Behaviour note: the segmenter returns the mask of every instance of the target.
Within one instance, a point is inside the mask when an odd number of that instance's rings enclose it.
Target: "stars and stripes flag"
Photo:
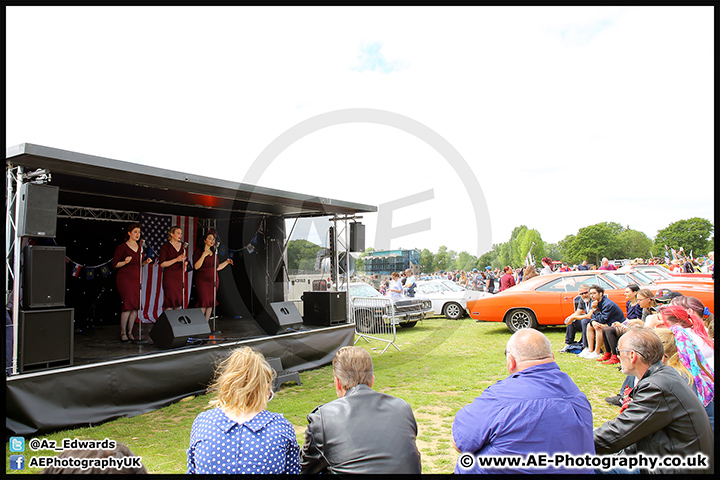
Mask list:
[[[163,311],[162,269],[159,264],[159,255],[160,249],[168,240],[168,233],[171,227],[177,225],[182,229],[183,235],[182,241],[188,243],[187,253],[188,261],[188,270],[191,270],[193,252],[197,227],[197,218],[185,216],[141,213],[140,218],[143,245],[143,258],[150,257],[153,261],[142,269],[141,309],[139,316],[143,323],[154,323],[161,315]],[[185,276],[185,290],[184,304],[187,308],[192,282],[192,271],[186,271]]]

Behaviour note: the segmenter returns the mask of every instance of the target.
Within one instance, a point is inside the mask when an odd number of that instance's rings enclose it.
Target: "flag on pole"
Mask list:
[[[533,242],[525,258],[525,266],[527,266],[535,263],[534,259],[531,252],[532,252],[532,247],[533,249],[535,243]]]
[[[168,233],[171,227],[177,225],[182,229],[183,233],[182,241],[188,243],[187,255],[190,263],[192,258],[197,227],[197,218],[185,216],[141,213],[140,219],[143,242],[143,259],[150,257],[153,261],[142,269],[141,309],[139,316],[143,323],[154,323],[161,315],[163,310],[162,269],[159,264],[159,252],[162,245],[168,241]],[[190,294],[190,289],[192,278],[192,272],[185,272],[185,297],[184,302],[187,307]]]

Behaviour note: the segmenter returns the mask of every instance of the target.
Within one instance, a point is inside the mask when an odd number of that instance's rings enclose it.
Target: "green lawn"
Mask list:
[[[418,445],[422,455],[423,473],[452,473],[457,456],[450,443],[452,422],[456,412],[475,398],[488,386],[507,376],[503,351],[511,332],[502,324],[476,322],[470,318],[454,321],[438,317],[421,321],[413,329],[398,329],[397,336],[398,351],[392,347],[380,354],[385,345],[377,341],[366,342],[361,339],[356,344],[368,350],[373,357],[376,377],[375,389],[405,399],[413,408],[419,426]],[[209,395],[191,397],[165,408],[131,418],[123,418],[97,426],[65,431],[37,437],[60,441],[65,438],[96,439],[110,439],[125,443],[136,454],[151,473],[184,473],[186,468],[186,450],[192,423],[196,415],[208,406]],[[306,416],[314,407],[336,398],[332,382],[332,367],[327,367],[300,373],[303,386],[288,383],[283,386],[269,405],[269,410],[283,413],[295,427],[299,444],[303,444]],[[556,359],[562,370],[568,373],[587,396],[592,406],[596,427],[615,416],[620,409],[606,404],[604,398],[617,393],[624,377],[615,366],[604,365],[569,354],[556,353]],[[551,341],[555,352],[564,345],[564,328],[554,327],[543,331]],[[33,455],[54,455],[50,452],[25,450],[26,462]],[[11,470],[6,463],[6,473],[38,473],[40,469]],[[11,454],[6,442],[6,459]]]

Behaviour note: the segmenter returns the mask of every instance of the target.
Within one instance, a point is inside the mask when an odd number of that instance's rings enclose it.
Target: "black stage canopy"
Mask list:
[[[286,218],[334,215],[352,215],[357,213],[377,211],[377,207],[284,191],[185,173],[31,144],[25,143],[6,149],[6,165],[22,166],[25,170],[46,169],[52,174],[51,184],[60,188],[60,203],[64,205],[83,206],[114,210],[147,211],[150,204],[154,212],[208,218],[225,218],[232,212],[242,212],[247,216],[278,216]]]

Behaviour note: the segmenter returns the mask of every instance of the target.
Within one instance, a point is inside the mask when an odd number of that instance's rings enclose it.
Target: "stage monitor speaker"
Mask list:
[[[350,237],[349,241],[350,245],[350,252],[365,252],[365,225],[361,223],[354,222],[350,224]]]
[[[57,246],[47,246],[29,245],[24,249],[23,282],[22,286],[23,300],[23,307],[31,308],[61,307],[65,305],[66,251],[65,247]]]
[[[59,187],[43,184],[25,183],[21,185],[20,198],[20,213],[18,221],[18,228],[19,236],[24,237],[40,237],[55,238],[57,225],[57,214],[59,191]]]
[[[29,310],[20,310],[18,355],[19,371],[22,373],[58,367],[71,366],[73,362],[74,340],[74,308],[63,308],[61,309]]]
[[[149,335],[153,342],[161,349],[168,349],[180,347],[186,345],[189,338],[205,338],[209,337],[211,333],[209,324],[202,312],[198,307],[191,309],[165,310],[150,331]]]
[[[327,326],[342,324],[347,323],[347,315],[346,292],[327,291],[309,292],[309,291],[302,294],[304,314],[303,320],[306,325]]]
[[[277,325],[276,333],[285,333],[289,331],[298,330],[302,327],[303,319],[294,302],[290,301],[285,301],[281,302],[274,302],[270,303],[272,314],[271,316]]]

